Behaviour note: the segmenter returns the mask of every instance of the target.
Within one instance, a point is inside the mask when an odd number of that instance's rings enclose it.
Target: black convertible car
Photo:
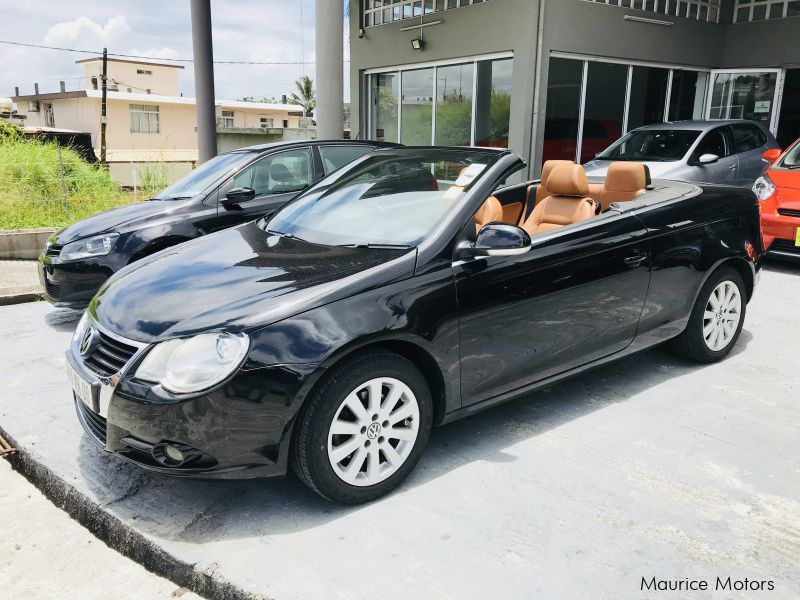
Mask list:
[[[203,235],[250,221],[280,207],[299,193],[340,167],[378,147],[395,146],[379,142],[334,140],[319,141],[282,142],[248,147],[217,156],[147,201],[118,207],[84,219],[57,232],[49,240],[39,259],[40,280],[47,300],[60,307],[84,308],[108,277],[124,266],[164,249]]]
[[[762,248],[756,197],[745,189],[648,180],[643,165],[622,163],[591,188],[580,165],[556,164],[545,181],[503,185],[525,163],[510,151],[455,148],[403,148],[374,151],[326,178],[270,217],[192,241],[122,269],[97,293],[78,327],[67,356],[78,416],[89,436],[112,452],[147,469],[175,475],[232,478],[284,475],[289,464],[309,487],[330,500],[351,504],[375,499],[398,485],[418,462],[432,426],[450,421],[668,339],[682,355],[706,363],[724,358],[737,341],[756,282]]]

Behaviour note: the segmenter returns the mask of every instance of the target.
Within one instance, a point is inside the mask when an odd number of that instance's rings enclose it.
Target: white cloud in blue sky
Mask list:
[[[59,46],[101,51],[104,45],[111,52],[169,58],[191,58],[192,50],[189,0],[84,0],[77,2],[46,0],[24,3],[8,0],[0,0],[0,40]],[[217,60],[283,61],[314,61],[314,0],[212,0],[214,53]],[[40,91],[58,91],[59,80],[65,80],[69,90],[82,88],[82,67],[74,63],[87,55],[0,45],[0,96],[13,94],[14,86],[19,86],[22,93],[32,93],[34,82],[39,82]],[[314,78],[314,64],[307,64],[304,69],[301,65],[216,65],[215,70],[216,96],[222,99],[235,99],[247,96],[278,96],[292,91],[294,80],[304,72]],[[181,91],[188,96],[194,96],[192,65],[188,63],[181,72]],[[345,96],[349,94],[346,75]]]

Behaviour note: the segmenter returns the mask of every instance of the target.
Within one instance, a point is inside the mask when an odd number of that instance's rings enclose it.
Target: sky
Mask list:
[[[192,58],[191,24],[189,0],[83,0],[76,2],[45,0],[23,3],[16,0],[0,0],[0,40],[101,51],[104,46],[112,53],[139,54],[151,57]],[[314,18],[314,0],[212,0],[214,60],[276,61],[306,61],[306,65],[215,65],[215,92],[218,99],[234,100],[252,96],[256,99],[290,93],[294,88],[294,81],[304,73],[315,79]],[[59,80],[65,80],[67,90],[84,89],[83,68],[74,62],[90,55],[50,50],[16,47],[0,43],[0,96],[11,96],[18,85],[22,94],[33,93],[34,81],[39,83],[40,92],[59,91]],[[177,63],[186,65],[179,75],[182,94],[194,97],[194,78],[191,63]],[[345,101],[349,96],[348,63],[345,63]]]

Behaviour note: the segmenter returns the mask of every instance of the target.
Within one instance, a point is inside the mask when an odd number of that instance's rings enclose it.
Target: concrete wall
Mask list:
[[[179,83],[179,74],[183,68],[182,66],[166,66],[109,60],[107,64],[109,87],[118,86],[120,92],[143,93],[150,89],[152,94],[171,96],[180,96]],[[85,84],[85,89],[100,89],[100,76],[102,69],[102,59],[98,59],[83,63],[86,77]],[[91,78],[98,78],[98,88],[93,88]],[[137,73],[138,70],[151,71],[150,75]]]

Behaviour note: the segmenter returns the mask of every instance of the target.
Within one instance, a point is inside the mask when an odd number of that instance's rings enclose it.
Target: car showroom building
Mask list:
[[[350,9],[351,105],[352,136],[411,144],[508,146],[530,161],[530,175],[535,177],[543,160],[555,158],[576,159],[584,163],[628,130],[653,122],[710,118],[744,118],[764,122],[785,147],[800,135],[800,0],[359,0]]]

